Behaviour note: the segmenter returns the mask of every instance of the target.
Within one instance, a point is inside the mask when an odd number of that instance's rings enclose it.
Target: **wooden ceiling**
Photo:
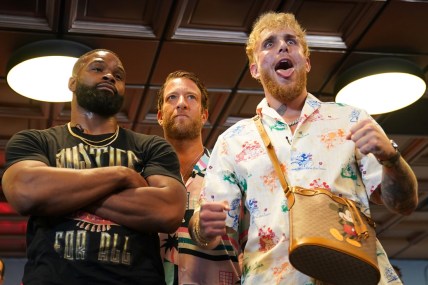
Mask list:
[[[93,48],[106,48],[115,51],[121,58],[127,70],[127,95],[124,106],[118,117],[121,125],[142,133],[162,135],[162,131],[156,120],[156,92],[169,72],[179,69],[189,70],[198,74],[208,87],[210,94],[210,118],[204,129],[204,142],[208,148],[213,146],[219,134],[238,120],[252,116],[258,103],[263,97],[261,86],[249,75],[244,46],[253,21],[263,12],[270,10],[293,12],[307,31],[312,67],[308,80],[308,90],[323,101],[334,101],[334,84],[339,75],[353,65],[366,60],[384,57],[397,57],[412,61],[427,73],[428,67],[428,1],[302,0],[124,0],[120,1],[102,0],[1,0],[0,5],[0,175],[4,170],[4,147],[11,135],[23,129],[34,128],[41,129],[69,122],[69,103],[48,103],[31,100],[17,94],[8,87],[6,80],[6,65],[13,51],[26,44],[45,39],[67,39],[85,44]],[[398,259],[428,259],[428,97],[427,92],[421,100],[401,110],[376,117],[390,137],[398,142],[402,152],[416,173],[419,182],[420,202],[417,212],[407,217],[398,216],[379,206],[373,206],[373,215],[378,225],[377,232],[390,257]],[[0,190],[0,256],[20,257],[25,255],[25,235],[26,217],[19,216],[11,209]]]

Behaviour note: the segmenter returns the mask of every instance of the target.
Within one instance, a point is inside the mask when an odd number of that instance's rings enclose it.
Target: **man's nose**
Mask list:
[[[115,80],[114,76],[110,73],[107,73],[103,75],[103,79],[105,80],[109,80],[110,81],[115,82]]]
[[[178,101],[177,106],[179,108],[187,108],[187,103],[185,99],[185,96],[181,95],[178,97]]]
[[[279,44],[279,53],[286,52],[288,52],[288,45],[286,41],[285,40],[281,40]]]

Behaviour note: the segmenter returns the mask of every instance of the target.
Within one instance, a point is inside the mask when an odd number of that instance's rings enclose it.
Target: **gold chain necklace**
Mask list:
[[[204,152],[204,148],[201,153],[199,153],[188,167],[187,166],[186,172],[182,172],[181,170],[182,170],[180,167],[181,174],[184,181],[186,181],[189,176],[190,179],[190,175],[194,167],[194,166],[197,162],[202,156]]]
[[[101,148],[109,145],[114,142],[117,138],[119,134],[119,127],[118,125],[114,134],[109,137],[99,141],[96,141],[85,138],[77,134],[72,130],[71,124],[70,121],[67,125],[68,130],[72,136],[77,138],[81,140],[86,144],[96,148]],[[106,141],[108,142],[102,145],[98,145],[101,143],[106,142]]]

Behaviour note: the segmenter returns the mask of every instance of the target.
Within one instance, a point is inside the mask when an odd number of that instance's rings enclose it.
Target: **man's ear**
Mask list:
[[[159,125],[162,126],[163,122],[162,114],[161,111],[158,111],[157,114],[157,120]]]
[[[311,69],[311,65],[309,57],[307,58],[306,59],[306,71],[308,74]]]
[[[259,80],[260,76],[260,73],[258,71],[258,67],[256,63],[252,63],[250,66],[250,72],[253,78],[257,80]]]
[[[209,115],[209,113],[208,109],[204,109],[202,112],[202,116],[201,117],[203,125],[205,124],[208,119]]]
[[[76,81],[77,81],[75,77],[70,77],[69,79],[68,86],[69,90],[73,92],[74,93],[76,89]]]

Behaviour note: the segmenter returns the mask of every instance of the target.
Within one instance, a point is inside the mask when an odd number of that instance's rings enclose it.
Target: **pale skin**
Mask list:
[[[185,167],[182,171],[182,175],[188,176],[188,169],[193,166],[192,164],[197,156],[203,151],[203,147],[201,129],[198,136],[192,138],[188,137],[181,139],[176,139],[170,135],[163,125],[164,119],[172,119],[178,128],[185,128],[194,120],[201,120],[203,126],[208,118],[208,110],[202,108],[201,99],[202,96],[200,91],[196,84],[191,80],[187,78],[175,78],[166,83],[164,95],[164,102],[161,111],[158,111],[157,116],[158,122],[164,129],[164,135],[166,139],[174,148],[179,158],[180,164]],[[183,177],[184,181],[189,177]]]
[[[3,190],[9,202],[21,215],[55,216],[67,214],[82,209],[99,216],[138,231],[147,232],[174,232],[180,224],[185,208],[185,188],[178,180],[169,177],[160,175],[154,175],[147,177],[147,181],[138,173],[134,170],[123,166],[115,166],[80,170],[51,167],[39,161],[26,160],[15,163],[5,171],[2,182]],[[71,105],[71,126],[78,124],[88,133],[93,134],[114,133],[117,127],[117,122],[114,116],[106,118],[85,110],[77,104],[75,93],[77,79],[91,86],[113,91],[115,89],[123,96],[125,89],[125,72],[121,62],[114,54],[103,51],[98,51],[88,57],[81,69],[69,79],[69,89],[74,93]]]
[[[287,29],[275,30],[264,29],[261,33],[260,41],[256,45],[254,52],[255,62],[250,64],[250,70],[252,77],[259,80],[264,88],[266,99],[272,108],[276,109],[282,104],[286,104],[287,110],[282,117],[286,122],[290,122],[298,118],[304,105],[307,94],[306,86],[290,100],[283,101],[269,92],[261,75],[263,71],[286,90],[296,84],[302,71],[308,73],[311,67],[309,58],[305,56],[302,46],[292,30]],[[381,185],[370,197],[372,202],[383,204],[392,211],[404,215],[410,215],[418,205],[418,189],[416,177],[411,169],[404,159],[400,157],[393,167],[389,168],[384,165]],[[378,160],[387,160],[395,155],[395,151],[385,133],[371,120],[364,120],[353,126],[346,138],[353,141],[360,152],[364,154],[372,153]],[[213,242],[209,245],[215,248],[217,236],[226,234],[227,229],[225,221],[226,213],[229,209],[227,202],[207,202],[201,207],[200,216],[200,230],[202,237]],[[293,64],[293,68],[287,72],[276,72],[274,66],[282,59],[290,60]],[[290,130],[294,133],[297,126],[292,126]]]
[[[163,128],[165,138],[172,144],[178,155],[181,165],[188,165],[192,163],[195,157],[203,150],[202,135],[200,131],[198,136],[193,138],[187,137],[183,139],[175,139],[164,125],[164,120],[169,119],[173,120],[177,127],[182,127],[184,132],[184,130],[191,120],[201,120],[203,124],[205,123],[208,117],[208,110],[203,109],[201,102],[201,92],[195,83],[191,80],[187,78],[175,78],[166,83],[164,94],[164,100],[162,108],[157,114],[158,122]],[[213,214],[218,215],[214,222],[220,224],[220,229],[224,229],[226,215],[223,211],[224,207],[214,207]],[[196,212],[189,221],[190,231],[194,223],[195,215],[200,214]],[[222,235],[220,231],[215,235]],[[182,178],[186,180],[187,176]]]

